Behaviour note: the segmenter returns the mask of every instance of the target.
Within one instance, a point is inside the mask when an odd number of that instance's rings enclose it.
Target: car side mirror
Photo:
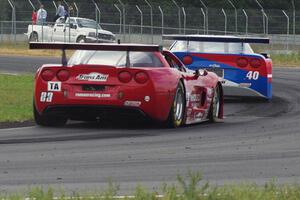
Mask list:
[[[195,73],[194,73],[196,77],[202,76],[206,76],[208,74],[207,70],[203,69],[199,69],[195,70]]]

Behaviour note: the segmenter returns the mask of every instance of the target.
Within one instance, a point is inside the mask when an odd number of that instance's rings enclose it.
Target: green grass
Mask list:
[[[293,67],[300,67],[300,53],[291,53],[289,54],[275,54],[271,55],[271,56],[274,66],[278,66],[280,67],[284,66]]]
[[[32,113],[32,108],[33,86],[34,79],[33,75],[8,75],[0,74],[0,122],[20,122],[29,120],[33,118]]]
[[[131,198],[128,197],[124,199],[143,200],[300,200],[300,187],[298,184],[282,185],[276,185],[273,180],[263,186],[259,186],[255,184],[238,184],[234,185],[212,186],[207,182],[199,184],[202,179],[200,173],[195,173],[189,172],[186,177],[180,176],[177,177],[178,183],[171,185],[163,184],[160,191],[148,191],[141,186],[137,186],[135,192]],[[107,188],[102,191],[87,192],[83,194],[73,192],[69,195],[61,189],[57,191],[50,187],[46,188],[38,187],[31,189],[26,194],[13,193],[2,195],[0,193],[0,199],[11,200],[22,200],[26,197],[33,200],[53,200],[55,196],[60,200],[68,199],[66,198],[73,200],[111,200],[115,198],[119,190],[119,186],[110,182]],[[164,195],[159,197],[158,194]]]
[[[61,51],[59,50],[30,50],[29,47],[28,43],[15,43],[17,44],[11,43],[0,43],[0,55],[10,55],[29,56],[34,56],[59,57],[61,56]],[[67,56],[71,56],[74,51],[70,51],[67,51]]]

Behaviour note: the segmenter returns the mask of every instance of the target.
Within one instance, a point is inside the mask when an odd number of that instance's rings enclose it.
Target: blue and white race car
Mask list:
[[[176,40],[171,46],[169,50],[173,53],[191,70],[204,69],[215,72],[218,75],[223,79],[222,83],[224,88],[224,94],[227,96],[253,96],[262,97],[266,99],[272,99],[272,61],[267,54],[258,54],[253,51],[249,43],[269,43],[269,38],[252,38],[246,37],[224,36],[200,35],[164,35],[163,40]]]

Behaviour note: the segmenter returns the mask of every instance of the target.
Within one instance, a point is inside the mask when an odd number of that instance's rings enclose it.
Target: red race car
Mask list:
[[[91,120],[111,118],[147,117],[156,121],[164,122],[171,127],[178,127],[184,124],[190,124],[209,120],[216,121],[223,118],[223,88],[217,74],[200,69],[195,71],[187,69],[184,65],[175,55],[168,51],[163,51],[161,46],[155,45],[123,44],[75,44],[53,43],[30,43],[30,49],[63,49],[62,65],[44,65],[36,71],[34,97],[34,117],[37,124],[44,126],[62,126],[69,120]],[[67,63],[65,49],[77,50]]]

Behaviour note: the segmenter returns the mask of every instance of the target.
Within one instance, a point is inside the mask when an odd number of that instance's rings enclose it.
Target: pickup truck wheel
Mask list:
[[[32,42],[38,42],[38,34],[34,32],[30,35],[29,41]]]
[[[84,36],[79,36],[76,41],[78,43],[85,43],[86,41]]]

